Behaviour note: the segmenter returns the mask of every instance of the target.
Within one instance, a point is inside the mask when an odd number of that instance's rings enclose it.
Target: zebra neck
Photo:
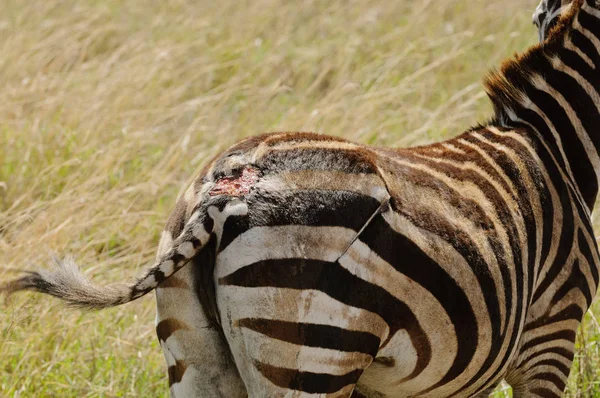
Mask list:
[[[497,123],[509,127],[526,127],[526,131],[537,136],[552,151],[557,162],[587,205],[588,209],[592,208],[597,196],[600,177],[600,70],[600,10],[593,0],[577,0],[572,3],[571,8],[565,11],[545,42],[532,48],[524,54],[504,63],[500,70],[489,75],[485,82],[486,90],[494,105]]]

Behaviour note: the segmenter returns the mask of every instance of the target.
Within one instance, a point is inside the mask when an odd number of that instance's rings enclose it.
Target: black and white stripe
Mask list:
[[[281,133],[252,137],[235,145],[210,163],[178,203],[163,233],[157,263],[138,283],[106,290],[92,286],[70,267],[54,272],[34,273],[3,288],[9,290],[32,289],[62,297],[78,305],[102,307],[127,302],[157,288],[157,332],[168,363],[172,396],[257,397],[460,397],[485,396],[504,378],[513,388],[516,397],[560,397],[565,387],[573,358],[576,329],[597,292],[600,261],[590,219],[600,183],[600,136],[595,130],[600,124],[600,78],[595,71],[600,62],[600,9],[594,1],[543,1],[534,15],[544,42],[508,62],[486,79],[486,88],[495,108],[495,118],[448,141],[424,147],[397,149],[367,147],[330,137],[305,133]]]

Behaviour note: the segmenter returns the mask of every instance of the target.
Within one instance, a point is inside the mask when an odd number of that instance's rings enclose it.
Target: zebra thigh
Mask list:
[[[360,306],[361,290],[357,288],[361,282],[337,262],[356,237],[360,226],[369,220],[367,216],[349,221],[346,217],[337,218],[315,213],[315,217],[305,219],[304,224],[286,224],[271,218],[271,222],[250,203],[248,215],[225,223],[214,270],[216,302],[223,330],[250,397],[303,396],[313,394],[329,397],[350,397],[361,374],[372,363],[388,327],[382,318]],[[378,205],[376,201],[367,213],[371,215]]]
[[[382,342],[379,333],[386,330],[385,322],[374,314],[349,304],[347,298],[358,294],[344,279],[336,278],[339,267],[335,260],[335,251],[329,251],[339,235],[329,235],[329,240],[315,232],[321,243],[313,242],[314,247],[304,246],[302,257],[290,258],[282,246],[277,246],[282,258],[265,259],[251,258],[252,246],[232,246],[244,265],[228,263],[228,253],[224,253],[225,261],[217,259],[216,272],[219,283],[216,289],[217,302],[224,332],[250,397],[302,396],[309,394],[331,397],[350,397],[356,384],[364,369],[370,365]]]

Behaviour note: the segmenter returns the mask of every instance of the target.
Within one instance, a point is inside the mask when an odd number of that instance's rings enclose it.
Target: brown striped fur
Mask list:
[[[557,21],[544,21],[541,11],[537,16],[542,26],[551,27],[545,42],[506,62],[486,79],[486,89],[495,107],[495,119],[442,143],[407,149],[377,148],[312,133],[276,133],[247,138],[215,157],[178,201],[162,234],[155,264],[137,282],[104,288],[93,285],[70,262],[60,263],[57,269],[35,272],[1,287],[0,291],[34,290],[56,296],[78,306],[100,308],[126,303],[156,289],[157,306],[156,331],[167,362],[172,397],[484,397],[504,378],[520,397],[558,397],[563,393],[573,357],[576,330],[598,289],[600,259],[589,216],[598,192],[600,138],[591,127],[600,122],[599,83],[587,69],[600,63],[600,53],[590,31],[600,29],[600,11],[594,0],[577,0],[564,8]],[[597,25],[589,27],[589,15],[598,15]],[[244,170],[251,170],[252,182],[243,181]]]

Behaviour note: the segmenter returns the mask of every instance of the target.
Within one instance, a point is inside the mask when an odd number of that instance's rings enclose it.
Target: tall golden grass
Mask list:
[[[525,49],[537,39],[530,17],[536,0],[348,0],[291,2],[283,0],[192,1],[92,0],[77,1],[1,0],[0,5],[0,265],[22,269],[44,266],[52,253],[72,255],[94,279],[104,283],[131,277],[152,260],[162,226],[178,195],[210,157],[242,137],[267,131],[300,130],[343,136],[363,143],[393,146],[423,144],[450,137],[491,115],[480,81],[484,74],[508,55]],[[165,365],[153,331],[154,302],[149,298],[98,314],[66,309],[58,300],[27,294],[12,298],[0,311],[0,397],[165,396],[167,392]],[[592,315],[587,317],[569,390],[572,397],[598,396],[600,327]]]

